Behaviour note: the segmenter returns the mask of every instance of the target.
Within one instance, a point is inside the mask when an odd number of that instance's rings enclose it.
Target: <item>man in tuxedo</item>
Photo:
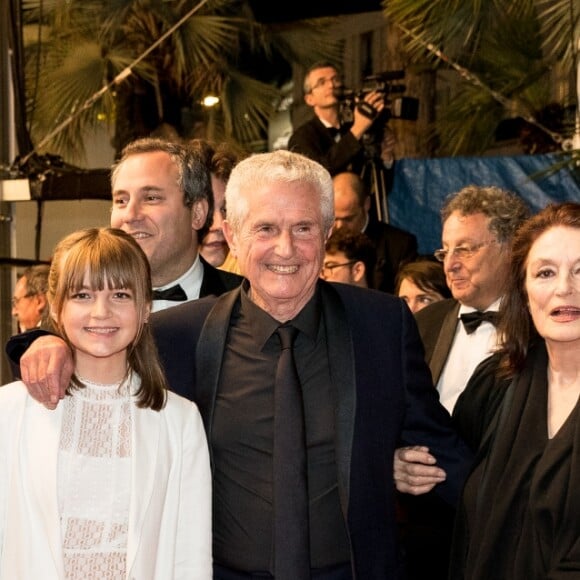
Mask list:
[[[425,349],[426,359],[443,405],[452,413],[456,401],[477,365],[492,352],[498,341],[492,316],[478,323],[465,322],[476,312],[497,312],[508,273],[512,237],[517,229],[529,215],[529,209],[518,195],[493,187],[482,187],[471,185],[449,197],[441,211],[442,223],[442,249],[435,252],[437,259],[443,262],[446,279],[453,298],[430,305],[416,314],[416,318]]]
[[[452,414],[456,402],[478,364],[492,353],[498,341],[494,324],[508,272],[512,238],[517,229],[530,214],[521,197],[495,187],[482,187],[471,185],[450,196],[441,210],[442,224],[442,249],[435,251],[436,258],[443,262],[447,282],[453,297],[430,305],[415,314],[426,356],[442,405]],[[408,580],[419,580],[428,577],[434,580],[445,580],[447,576],[454,511],[431,494],[419,497],[401,496],[401,504],[406,512],[408,523],[405,532],[405,545],[408,562]],[[421,458],[414,455],[410,460],[421,462]]]
[[[344,228],[354,233],[363,232],[373,243],[376,249],[376,261],[372,287],[389,293],[394,293],[395,278],[400,266],[407,262],[412,261],[417,255],[417,240],[414,234],[378,220],[371,213],[371,199],[362,180],[357,174],[350,172],[343,172],[333,177],[334,190],[335,228]]]
[[[413,316],[400,299],[348,284],[332,284],[320,279],[325,244],[334,224],[332,179],[319,163],[285,150],[250,156],[234,167],[226,189],[228,217],[223,226],[226,238],[246,277],[242,286],[221,296],[201,299],[153,314],[151,320],[157,344],[172,389],[198,403],[206,427],[213,468],[214,579],[273,578],[280,580],[382,580],[399,577],[393,470],[394,449],[400,444],[425,444],[439,457],[439,492],[448,502],[455,503],[472,456],[451,428],[449,418],[432,387]],[[296,443],[305,455],[302,468],[291,474],[302,482],[288,490],[290,502],[279,501],[285,480],[280,474],[294,459],[279,445],[303,422],[306,428]],[[46,375],[29,365],[33,357],[28,353],[24,375],[33,396],[47,403],[50,389],[63,396],[59,372]],[[295,360],[281,371],[278,359],[288,362],[277,336],[290,326],[295,338],[290,350]],[[291,413],[291,405],[277,405],[291,382],[302,401]],[[32,351],[41,340],[60,341],[57,337],[45,337],[34,344]],[[58,365],[52,362],[39,365],[54,370]],[[61,342],[60,361],[66,355]],[[306,568],[293,569],[306,560]]]
[[[198,252],[201,240],[210,227],[213,216],[213,200],[209,170],[201,154],[177,143],[151,138],[143,138],[128,144],[122,152],[121,159],[113,166],[111,180],[113,204],[110,225],[125,231],[134,237],[148,257],[151,267],[154,290],[154,311],[170,307],[182,302],[213,294],[218,295],[239,285],[242,279],[236,275],[216,269],[204,260]]]
[[[328,62],[317,62],[310,67],[305,76],[303,85],[304,99],[307,105],[313,109],[314,117],[297,128],[290,137],[287,149],[307,156],[319,162],[333,175],[342,171],[351,170],[360,174],[366,161],[363,138],[375,123],[385,123],[380,114],[384,109],[384,95],[376,91],[372,91],[365,95],[363,100],[356,105],[352,113],[352,122],[342,123],[339,93],[342,86],[342,80],[338,71],[334,65]]]

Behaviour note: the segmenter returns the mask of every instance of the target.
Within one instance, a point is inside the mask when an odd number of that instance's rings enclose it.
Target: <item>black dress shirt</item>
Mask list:
[[[214,453],[214,559],[216,563],[246,571],[267,571],[272,569],[273,533],[272,485],[274,376],[279,353],[279,341],[273,334],[280,323],[254,304],[243,291],[241,301],[232,317],[216,402],[213,431],[210,435]],[[308,463],[311,554],[312,568],[321,568],[349,561],[349,545],[339,502],[334,445],[336,393],[330,380],[325,328],[322,319],[318,294],[291,323],[300,330],[295,342],[295,356],[304,396]]]

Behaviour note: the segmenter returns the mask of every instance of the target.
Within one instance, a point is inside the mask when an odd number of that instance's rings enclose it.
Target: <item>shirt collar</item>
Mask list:
[[[458,315],[458,318],[463,314],[477,311],[477,309],[472,307],[461,304]],[[497,312],[500,307],[502,298],[500,297],[489,306],[485,311],[490,311]]]
[[[248,280],[244,280],[241,289],[241,310],[244,316],[247,316],[250,324],[254,331],[254,337],[262,349],[266,343],[281,323],[275,319],[251,300],[249,294],[250,288],[250,284]],[[319,285],[318,284],[316,290],[313,296],[293,320],[287,321],[315,342],[319,328],[321,313],[321,305]]]
[[[186,294],[188,302],[199,298],[204,272],[203,266],[198,254],[191,267],[180,277],[162,286],[153,289],[164,290],[175,285],[180,285]],[[153,306],[153,311],[163,310],[164,309],[181,303],[175,302],[163,300],[155,300]]]

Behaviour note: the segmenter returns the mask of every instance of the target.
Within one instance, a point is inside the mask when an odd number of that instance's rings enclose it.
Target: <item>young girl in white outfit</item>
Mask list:
[[[73,233],[57,244],[51,268],[48,294],[54,327],[69,344],[74,354],[75,371],[65,399],[56,410],[49,410],[30,397],[21,381],[0,388],[0,578],[4,580],[101,579],[209,580],[211,576],[211,480],[206,438],[196,405],[166,390],[167,386],[147,323],[152,295],[148,260],[136,242],[122,231],[108,228],[95,228]]]

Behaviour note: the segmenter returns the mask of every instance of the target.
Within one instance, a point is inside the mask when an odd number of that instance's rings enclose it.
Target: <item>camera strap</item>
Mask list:
[[[359,101],[356,105],[357,110],[364,116],[369,119],[374,120],[380,112],[367,102],[365,101]]]

